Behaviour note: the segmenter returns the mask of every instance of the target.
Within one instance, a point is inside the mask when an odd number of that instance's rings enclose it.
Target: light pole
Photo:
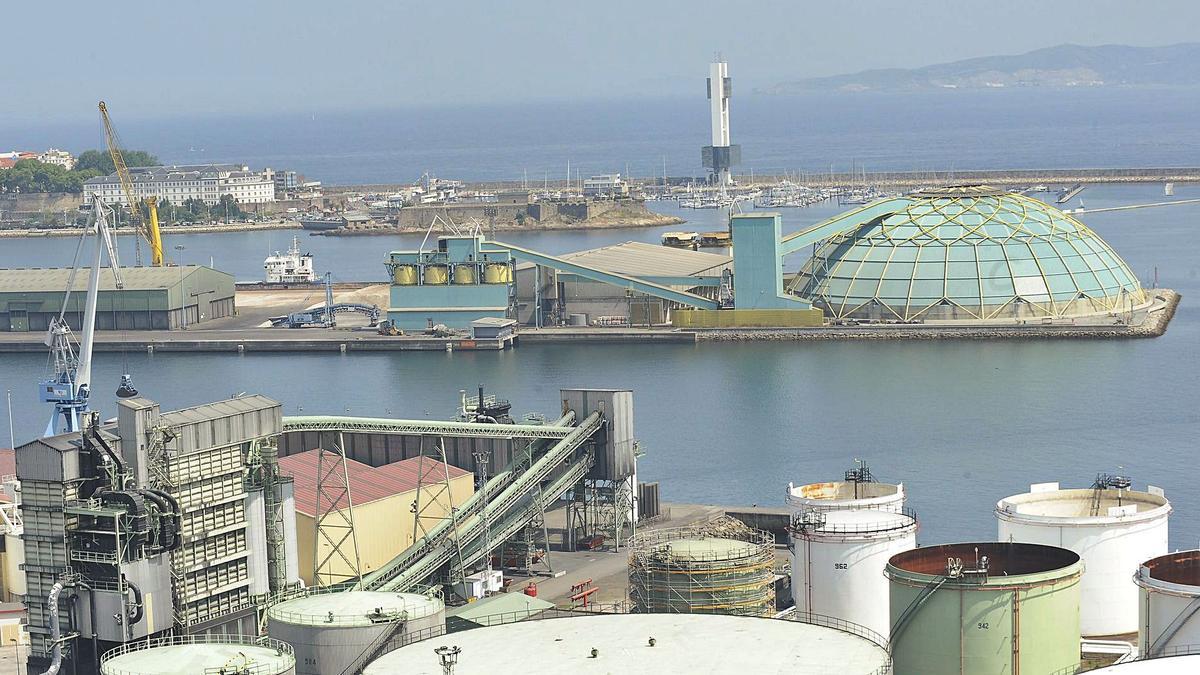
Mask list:
[[[462,650],[456,645],[452,647],[448,647],[444,645],[434,650],[439,657],[444,675],[452,675],[454,667]]]
[[[187,296],[184,290],[184,273],[183,252],[186,246],[178,244],[173,247],[178,252],[177,256],[178,260],[177,263],[180,273],[181,318],[180,325],[182,329],[187,330],[187,318],[186,314]]]

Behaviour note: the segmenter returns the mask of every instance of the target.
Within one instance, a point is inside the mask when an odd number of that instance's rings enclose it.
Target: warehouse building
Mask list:
[[[418,513],[421,531],[430,529],[450,514],[450,509],[461,505],[474,493],[474,476],[469,472],[427,457],[419,456],[375,467],[350,459],[346,460],[345,483],[349,485],[349,505],[340,489],[327,490],[328,496],[337,499],[337,509],[344,510],[352,505],[355,530],[365,535],[357,538],[360,572],[365,574],[381,567],[413,544],[418,535]],[[294,477],[296,526],[301,579],[309,586],[313,586],[317,535],[319,450],[314,449],[280,458],[281,471]],[[322,569],[322,577],[354,576],[345,561],[335,552],[327,563],[338,569]],[[323,561],[333,550],[330,542],[322,538],[319,556]],[[322,495],[320,508],[325,511],[331,506]],[[341,481],[342,472],[336,470],[335,474]],[[418,499],[420,485],[420,503],[415,509]]]
[[[521,324],[549,325],[572,323],[626,325],[662,324],[670,321],[670,314],[676,303],[615,285],[587,279],[574,274],[528,263],[519,263],[516,269],[517,319]],[[726,255],[680,249],[642,242],[629,241],[623,243],[561,255],[560,259],[584,266],[648,281],[716,300],[723,280],[732,269],[732,258]],[[541,310],[540,324],[534,310],[539,306]]]
[[[123,287],[117,290],[111,268],[101,269],[96,322],[99,330],[173,330],[235,315],[235,284],[232,275],[208,267],[191,265],[180,267],[142,267],[121,269]],[[65,293],[72,271],[64,268],[0,269],[0,332],[45,331],[67,302],[65,317],[73,330],[81,330],[88,278],[86,271],[76,274],[69,298]]]

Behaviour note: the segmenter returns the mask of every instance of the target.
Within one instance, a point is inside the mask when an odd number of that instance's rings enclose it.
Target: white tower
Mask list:
[[[713,184],[724,187],[732,184],[731,166],[740,164],[740,146],[730,144],[729,100],[731,93],[731,79],[728,75],[728,64],[719,59],[710,65],[707,87],[711,114],[711,145],[702,148],[702,160],[705,167],[710,169]]]

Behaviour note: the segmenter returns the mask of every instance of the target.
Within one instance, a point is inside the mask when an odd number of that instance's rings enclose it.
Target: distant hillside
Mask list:
[[[1200,43],[1185,43],[1160,47],[1135,47],[1119,45],[1088,46],[1064,45],[1041,49],[1019,55],[981,57],[911,69],[883,69],[863,71],[859,73],[786,82],[762,89],[762,93],[781,94],[815,91],[907,91],[936,88],[1079,87],[1169,85],[1200,85]]]

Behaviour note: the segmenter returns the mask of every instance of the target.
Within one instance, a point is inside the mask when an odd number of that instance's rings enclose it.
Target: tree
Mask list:
[[[46,164],[33,159],[25,159],[17,162],[10,168],[0,172],[0,192],[41,193],[79,193],[82,189],[82,184],[85,179],[81,175],[57,165]]]
[[[213,217],[219,217],[227,221],[231,219],[239,219],[243,218],[244,214],[235,198],[230,194],[222,194],[217,205],[212,208]]]
[[[83,171],[95,171],[97,175],[108,175],[116,171],[115,166],[110,155],[107,151],[93,150],[86,150],[78,156],[74,170],[78,172]],[[126,165],[129,168],[161,165],[158,158],[150,153],[139,150],[121,152]]]

